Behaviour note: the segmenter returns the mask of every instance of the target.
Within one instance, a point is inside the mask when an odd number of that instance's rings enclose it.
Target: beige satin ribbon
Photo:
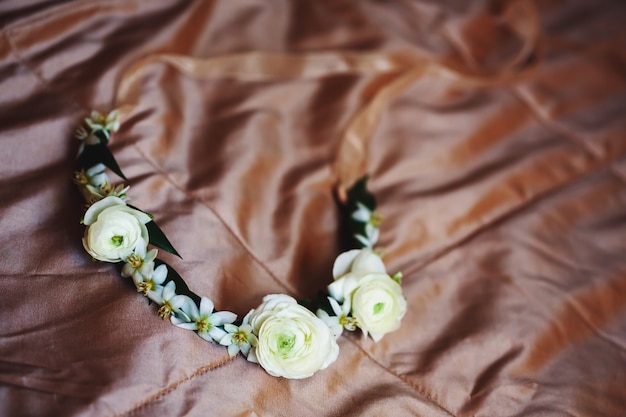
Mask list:
[[[498,73],[481,76],[463,74],[414,50],[379,53],[325,52],[299,54],[260,52],[250,52],[204,59],[172,54],[155,54],[138,61],[126,71],[120,81],[116,97],[116,105],[123,117],[131,112],[138,102],[141,92],[141,80],[145,67],[157,62],[170,64],[182,73],[197,79],[233,79],[244,82],[257,81],[275,81],[299,78],[318,78],[343,74],[367,75],[374,76],[371,82],[375,91],[370,101],[364,104],[350,122],[341,140],[333,166],[337,181],[337,193],[341,200],[345,200],[345,190],[366,173],[367,143],[378,122],[381,113],[393,99],[426,74],[430,77],[442,77],[454,86],[477,87],[490,87],[508,84],[522,78],[532,70],[533,66],[523,65],[533,53],[537,51],[539,30],[536,12],[530,0],[516,0],[508,3],[501,16],[502,21],[506,24],[524,41],[517,55],[502,66]]]

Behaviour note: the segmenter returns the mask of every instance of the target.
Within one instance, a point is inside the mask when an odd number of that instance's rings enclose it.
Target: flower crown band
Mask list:
[[[108,147],[111,134],[119,129],[118,113],[114,111],[105,116],[94,111],[76,131],[74,136],[82,141],[78,155],[79,170],[74,172],[74,180],[87,202],[87,209],[82,220],[85,230],[82,244],[94,260],[122,264],[121,275],[132,279],[137,291],[156,304],[158,316],[181,328],[193,331],[204,340],[225,346],[231,357],[241,353],[248,361],[258,363],[269,375],[295,379],[306,378],[327,367],[337,359],[339,352],[337,340],[345,330],[352,331],[360,329],[365,337],[378,341],[386,334],[399,328],[407,307],[400,284],[402,273],[389,275],[379,254],[374,248],[378,238],[381,219],[376,210],[376,198],[366,190],[366,177],[348,191],[347,207],[351,229],[357,248],[340,254],[335,260],[332,271],[334,280],[327,288],[327,293],[320,292],[315,303],[296,300],[285,294],[267,294],[259,306],[250,310],[241,321],[234,312],[216,310],[212,299],[194,294],[174,268],[157,258],[159,248],[181,257],[151,215],[127,203],[129,186],[112,184],[106,172],[107,168],[121,178],[127,180]]]

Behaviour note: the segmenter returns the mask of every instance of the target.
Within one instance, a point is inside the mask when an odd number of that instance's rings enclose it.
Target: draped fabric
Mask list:
[[[93,0],[86,1],[6,0],[0,3],[0,278],[0,416],[131,416],[135,415],[304,416],[626,416],[626,27],[626,3],[621,1],[549,0],[472,1],[294,0],[189,1]],[[71,134],[93,108],[105,112],[120,108],[121,126],[109,145],[128,179],[130,203],[153,214],[183,258],[161,254],[196,292],[212,299],[217,307],[244,315],[268,293],[285,293],[300,299],[311,298],[332,281],[332,262],[345,247],[345,227],[340,208],[346,189],[366,173],[383,217],[380,242],[389,272],[402,271],[408,310],[400,329],[378,342],[347,332],[338,340],[341,352],[335,364],[305,380],[272,378],[259,367],[164,321],[114,265],[91,261],[81,246],[83,202],[71,180],[79,142]]]

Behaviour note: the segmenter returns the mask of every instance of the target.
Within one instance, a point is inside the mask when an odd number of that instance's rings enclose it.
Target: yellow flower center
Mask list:
[[[124,237],[119,235],[118,235],[111,237],[111,241],[114,246],[119,246],[123,243]]]
[[[240,330],[238,330],[232,334],[232,340],[240,347],[243,345],[248,343],[248,339],[247,335],[244,331]]]
[[[155,285],[154,281],[150,279],[149,279],[136,284],[137,290],[137,291],[142,293],[147,296],[148,292],[154,289]]]
[[[169,302],[165,302],[159,309],[158,312],[158,316],[162,319],[164,320],[169,318],[173,312],[173,310]]]
[[[100,190],[105,193],[109,195],[114,188],[113,185],[112,185],[107,182],[105,182],[100,186]]]
[[[352,317],[348,317],[347,315],[343,314],[339,317],[339,324],[343,327],[350,330],[354,329],[356,326],[356,318]]]
[[[205,318],[201,318],[203,319],[196,320],[196,323],[198,332],[203,333],[210,331],[213,326],[211,322],[210,322]]]
[[[377,211],[374,211],[371,216],[369,222],[373,226],[377,228],[381,226],[379,225],[381,224],[383,219],[381,214]]]
[[[74,174],[74,180],[77,184],[86,185],[90,182],[89,178],[84,171],[75,171]]]
[[[130,264],[133,269],[139,269],[143,264],[143,259],[133,252],[132,254],[127,257],[126,260],[127,263]]]

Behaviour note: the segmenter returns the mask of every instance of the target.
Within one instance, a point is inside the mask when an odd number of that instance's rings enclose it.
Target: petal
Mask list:
[[[152,277],[154,273],[154,262],[146,262],[145,259],[142,265],[139,269],[138,272],[143,276],[148,277]],[[157,281],[153,279],[157,284],[161,284],[163,282],[157,282]]]
[[[246,358],[247,358],[248,361],[255,363],[259,363],[256,354],[256,348],[251,348]]]
[[[349,251],[348,251],[341,254],[337,257],[333,265],[333,271],[332,269],[333,277],[336,279],[350,272],[352,264],[355,258],[359,255],[360,251],[359,249],[354,249]]]
[[[258,344],[258,340],[257,336],[251,333],[249,334],[247,334],[249,343],[252,347],[256,347]]]
[[[214,303],[208,298],[203,296],[201,299],[200,305],[199,312],[201,316],[210,316],[214,309]]]
[[[325,322],[330,319],[330,316],[325,310],[319,309],[316,312],[316,316]]]
[[[187,322],[181,321],[177,323],[176,323],[172,321],[172,325],[173,324],[177,327],[187,330],[191,330],[193,331],[197,330],[197,324],[194,322]],[[175,316],[171,316],[171,321],[172,319]]]
[[[236,356],[239,351],[239,347],[235,344],[232,344],[228,346],[228,353],[230,357],[232,357]]]
[[[83,219],[83,224],[88,226],[94,223],[97,219],[99,214],[106,208],[118,205],[126,206],[126,204],[122,199],[113,196],[109,196],[97,202],[90,206],[88,210],[87,210]]]
[[[251,325],[249,324],[241,324],[243,325],[239,326],[239,330],[243,331],[247,334],[250,334],[252,331],[253,330]]]
[[[199,336],[206,341],[210,342],[214,342],[214,340],[210,334],[210,332],[197,332],[198,336]]]
[[[144,278],[144,276],[140,271],[136,270],[133,272],[132,273],[132,277],[134,282],[141,282]]]
[[[181,308],[182,306],[187,305],[187,300],[191,300],[192,305],[196,305],[195,304],[192,299],[188,297],[185,295],[175,295],[170,301],[170,305],[172,306],[172,310],[177,310]]]
[[[146,295],[149,299],[156,303],[156,304],[161,305],[164,303],[162,296],[162,291],[163,287],[159,286],[154,290],[150,291],[149,290]]]
[[[210,317],[211,322],[215,325],[221,325],[225,323],[232,323],[237,319],[237,315],[234,313],[226,311],[222,311],[211,314]]]
[[[182,305],[179,307],[182,312],[188,316],[189,316],[190,320],[195,320],[201,317],[198,308],[195,301],[194,301],[189,297],[185,295],[178,295],[174,298],[182,297],[184,301]],[[173,299],[170,303],[174,309]],[[178,298],[177,303],[181,301]]]
[[[147,248],[147,244],[145,240],[141,237],[138,237],[136,245],[134,249],[135,254],[139,256],[142,259],[144,259],[146,255]]]
[[[228,346],[232,344],[232,336],[234,336],[230,333],[227,334],[219,340],[219,344],[226,346]]]
[[[119,115],[119,110],[117,109],[115,109],[108,113],[106,119],[110,121],[114,121],[118,119]]]
[[[133,275],[134,269],[130,264],[126,263],[123,267],[121,273],[122,276],[124,277],[128,277],[132,275]]]
[[[330,284],[327,288],[331,297],[339,302],[343,303],[350,295],[358,285],[358,280],[357,275],[353,273],[350,273],[345,275],[341,278],[337,280]]]
[[[163,290],[163,294],[162,295],[164,300],[169,300],[175,296],[176,295],[175,290],[176,290],[176,286],[174,281],[169,281],[166,285]]]
[[[95,145],[100,143],[100,139],[97,136],[93,135],[89,135],[85,140],[84,144]]]
[[[370,332],[369,334],[375,342],[377,342],[381,340],[384,335],[384,333],[376,333]]]
[[[130,214],[136,218],[138,220],[145,225],[146,224],[153,220],[144,212],[140,210],[134,209],[130,207],[126,207],[122,210]]]
[[[144,258],[144,262],[150,262],[155,260],[158,253],[158,250],[156,249],[151,249],[145,256]]]
[[[251,348],[252,347],[248,344],[244,344],[244,345],[240,347],[240,351],[243,355],[247,357],[249,352]]]
[[[333,311],[337,316],[341,315],[343,311],[338,302],[332,297],[327,297]]]
[[[90,177],[90,182],[93,186],[100,187],[105,184],[109,182],[109,178],[107,174],[103,172],[104,173],[99,173]]]
[[[368,238],[372,243],[372,247],[378,240],[379,236],[379,228],[376,227],[369,223],[367,223],[365,228],[365,232]]]
[[[386,273],[386,268],[381,258],[376,254],[372,251],[368,249],[364,249],[354,260],[352,268],[352,272],[370,272],[368,273],[377,272]]]
[[[175,315],[171,315],[170,318],[171,323],[176,326],[181,328],[190,329],[190,326],[179,326],[184,324],[196,326],[196,323],[191,321],[186,320],[186,317],[180,317]],[[194,328],[191,330],[195,330],[195,326]]]
[[[218,327],[213,326],[209,331],[208,333],[212,338],[214,340],[221,340],[227,333],[222,329]]]
[[[370,248],[373,246],[373,242],[372,242],[366,237],[359,234],[353,236],[357,239],[365,248]]]
[[[135,285],[139,285],[141,283],[145,280],[145,276],[144,276],[141,274],[132,274],[133,282],[134,280]]]
[[[250,316],[254,313],[255,309],[251,309],[244,317],[242,321],[242,325],[249,325],[249,320]],[[239,326],[242,327],[244,326]],[[250,327],[251,329],[251,326]]]
[[[238,331],[239,329],[237,326],[229,323],[225,323],[224,325],[224,329],[228,332],[230,333],[234,333]]]
[[[361,203],[357,201],[357,210],[353,212],[352,217],[354,220],[365,223],[370,221],[371,215],[372,214],[371,210]]]
[[[167,276],[167,268],[165,264],[162,264],[157,267],[154,271],[152,275],[152,278],[156,284],[162,284],[165,280]],[[172,282],[173,284],[173,281],[169,281]]]

